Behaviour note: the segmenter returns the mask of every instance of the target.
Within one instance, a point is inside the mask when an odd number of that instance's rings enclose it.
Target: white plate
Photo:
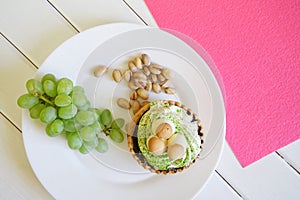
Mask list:
[[[204,146],[204,156],[186,171],[175,175],[162,176],[149,173],[141,168],[126,150],[126,141],[120,145],[110,144],[109,153],[102,155],[94,153],[84,156],[79,153],[68,148],[64,137],[49,138],[44,132],[44,127],[40,122],[32,120],[28,117],[28,112],[23,112],[23,135],[26,152],[31,165],[36,175],[47,190],[57,199],[113,199],[128,198],[137,199],[170,198],[181,199],[192,198],[203,186],[214,170],[219,159],[224,141],[225,131],[225,111],[221,93],[217,83],[207,64],[188,46],[180,40],[170,34],[155,28],[148,28],[143,26],[131,24],[112,24],[94,28],[79,34],[67,41],[51,54],[40,69],[38,74],[53,73],[60,77],[68,77],[85,88],[88,95],[94,106],[110,108],[115,116],[126,117],[129,113],[115,106],[115,99],[120,96],[128,95],[128,90],[121,84],[115,84],[108,74],[98,80],[91,74],[95,65],[104,64],[110,67],[110,71],[114,68],[125,68],[124,64],[129,57],[142,53],[149,53],[154,61],[171,68],[175,75],[174,84],[178,90],[178,95],[170,96],[170,98],[182,101],[200,115],[206,136],[207,146]],[[155,99],[164,97],[152,95],[151,98]]]

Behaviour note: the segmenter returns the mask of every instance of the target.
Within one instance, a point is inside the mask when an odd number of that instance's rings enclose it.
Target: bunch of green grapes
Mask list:
[[[34,79],[27,80],[26,86],[28,93],[24,94],[18,98],[17,103],[21,108],[29,109],[30,117],[34,119],[38,119],[42,122],[46,124],[46,134],[52,137],[64,134],[66,135],[68,145],[71,149],[78,150],[85,155],[95,148],[98,152],[103,153],[108,150],[108,145],[106,141],[102,136],[103,134],[110,137],[114,142],[121,143],[124,139],[124,134],[121,128],[124,126],[124,119],[119,118],[114,120],[110,111],[111,110],[105,109],[102,111],[96,108],[91,108],[90,103],[86,96],[82,87],[78,86],[74,86],[72,81],[67,78],[62,78],[58,80],[56,78],[53,74],[47,74],[42,77],[41,81]]]

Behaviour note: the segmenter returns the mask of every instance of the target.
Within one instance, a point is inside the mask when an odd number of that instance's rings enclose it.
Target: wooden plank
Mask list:
[[[150,26],[156,27],[158,26],[152,15],[144,1],[138,0],[124,0],[124,1],[130,8],[134,12],[141,18],[144,22],[145,23]]]
[[[242,168],[238,161],[235,157],[228,144],[226,143],[224,150],[224,152],[219,165],[218,170],[222,175],[239,193],[244,199],[252,199],[261,200],[270,199],[274,200],[278,199],[286,199],[293,200],[300,199],[300,195],[299,191],[300,185],[300,177],[295,170],[294,170],[282,159],[275,153],[273,153],[265,157],[251,165],[246,167],[247,168]]]
[[[203,189],[200,192],[194,199],[195,200],[204,200],[221,199],[225,199],[236,200],[241,199],[232,189],[217,173],[214,173]]]
[[[299,174],[300,170],[300,155],[299,157],[300,149],[300,139],[290,144],[285,147],[278,150],[278,153],[283,157],[285,161],[291,165],[294,169],[298,171]]]
[[[73,27],[46,1],[36,0],[18,1],[20,0],[11,0],[1,4],[0,9],[0,21],[1,33],[20,49],[20,51],[30,58],[32,62],[39,66],[40,66],[47,56],[59,45],[68,38],[77,33]]]
[[[122,0],[113,0],[107,1],[91,0],[87,1],[77,0],[66,0],[62,1],[58,0],[50,0],[51,4],[67,19],[80,31],[82,31],[95,26],[108,23],[127,22],[143,24],[143,23],[129,8]]]
[[[0,177],[0,199],[53,199],[47,191],[43,187],[38,180],[34,174],[27,159],[23,143],[22,136],[17,129],[13,126],[0,114],[0,144],[1,148],[0,155],[1,170]]]
[[[21,109],[18,107],[16,102],[18,97],[22,94],[26,92],[25,84],[27,79],[33,76],[36,70],[36,68],[8,42],[5,38],[0,35],[0,58],[1,56],[0,63],[0,111],[6,115],[18,128],[21,128]]]

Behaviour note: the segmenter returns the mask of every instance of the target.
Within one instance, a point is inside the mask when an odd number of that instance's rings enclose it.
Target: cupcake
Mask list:
[[[134,116],[128,131],[128,143],[129,149],[133,156],[141,166],[150,171],[159,174],[172,174],[183,171],[193,164],[198,158],[202,148],[203,140],[203,134],[199,119],[197,117],[190,109],[178,102],[169,100],[160,100],[158,101],[154,101],[141,108]]]

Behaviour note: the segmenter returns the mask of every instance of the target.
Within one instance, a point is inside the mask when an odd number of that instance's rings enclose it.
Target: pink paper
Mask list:
[[[173,29],[182,32],[200,43],[210,55],[214,61],[222,76],[226,93],[227,127],[226,138],[242,166],[246,166],[276,150],[300,138],[300,4],[300,0],[279,0],[275,1],[261,0],[239,0],[235,1],[227,0],[165,0],[161,1],[155,0],[145,0],[149,8],[160,27]]]

